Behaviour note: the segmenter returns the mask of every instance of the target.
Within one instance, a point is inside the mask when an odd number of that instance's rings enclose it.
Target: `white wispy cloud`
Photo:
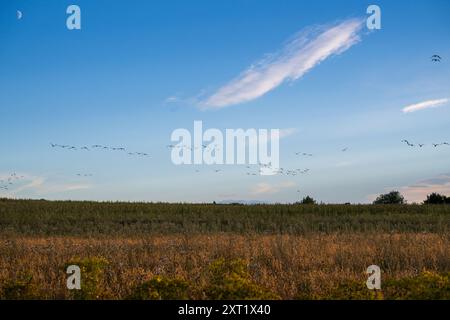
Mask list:
[[[167,98],[164,101],[164,103],[168,104],[171,103],[175,103],[179,101],[180,100],[178,96],[171,96]]]
[[[252,188],[251,193],[253,195],[272,194],[277,193],[287,188],[292,188],[296,186],[296,183],[291,181],[285,181],[287,182],[283,182],[276,184],[263,183],[259,183],[254,187]]]
[[[298,132],[298,129],[296,128],[286,128],[284,129],[280,129],[279,134],[279,138],[284,138],[292,135]]]
[[[45,177],[32,175],[24,173],[18,173],[17,176],[24,176],[19,180],[15,181],[13,185],[10,185],[8,190],[0,190],[0,195],[5,196],[43,196],[51,194],[61,193],[80,190],[87,189],[91,188],[92,186],[86,183],[72,182],[64,182],[52,181]],[[0,173],[0,179],[9,176],[1,175]]]
[[[444,98],[442,99],[430,100],[410,105],[407,106],[402,109],[403,113],[409,113],[425,109],[432,108],[440,107],[440,106],[444,105],[449,102],[449,98]]]
[[[284,82],[297,80],[310,70],[329,57],[342,53],[360,41],[360,34],[363,24],[362,19],[352,19],[330,26],[322,26],[308,29],[298,33],[277,52],[268,56],[250,67],[229,83],[220,88],[216,92],[200,101],[200,108],[205,109],[217,109],[253,100],[260,97],[279,86]]]

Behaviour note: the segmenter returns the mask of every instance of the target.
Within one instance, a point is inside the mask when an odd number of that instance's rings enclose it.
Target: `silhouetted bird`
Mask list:
[[[407,140],[402,140],[402,142],[404,142],[409,146],[411,147],[415,145],[411,143]]]
[[[433,55],[431,58],[432,61],[435,62],[441,62],[441,58],[442,59],[439,55]]]

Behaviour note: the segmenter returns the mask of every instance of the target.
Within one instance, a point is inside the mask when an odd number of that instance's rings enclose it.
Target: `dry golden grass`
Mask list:
[[[248,264],[250,272],[255,282],[274,292],[284,299],[293,299],[306,290],[323,297],[332,288],[347,280],[365,281],[366,277],[364,273],[368,265],[375,264],[381,266],[383,279],[415,275],[424,270],[446,272],[450,271],[450,237],[444,234],[418,233],[398,233],[394,234],[360,233],[293,235],[264,235],[260,234],[248,235],[225,233],[189,235],[157,235],[138,238],[125,237],[97,238],[75,237],[32,237],[16,236],[0,240],[0,283],[9,279],[15,279],[21,274],[29,272],[33,274],[33,280],[39,288],[41,297],[51,299],[64,299],[69,297],[65,284],[66,275],[62,267],[73,257],[101,256],[107,259],[110,263],[106,270],[105,282],[102,284],[107,298],[120,299],[129,295],[134,286],[157,274],[182,277],[201,287],[208,264],[221,257],[244,259]],[[199,293],[195,298],[205,298]]]

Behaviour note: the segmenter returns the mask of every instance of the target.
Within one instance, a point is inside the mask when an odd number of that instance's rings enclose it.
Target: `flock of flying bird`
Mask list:
[[[90,173],[89,174],[77,173],[76,175],[80,177],[91,177],[94,175]]]
[[[18,180],[26,178],[23,176],[21,176],[17,175],[15,172],[11,174],[6,178],[2,179],[0,179],[0,190],[9,190],[10,187]]]
[[[426,144],[422,144],[418,143],[419,144],[414,144],[405,139],[400,142],[403,142],[407,144],[407,146],[412,147],[417,147],[422,148],[422,147],[426,146]],[[436,148],[437,147],[445,145],[450,146],[450,143],[446,142],[441,142],[443,143],[432,143],[431,145]]]
[[[417,147],[422,148],[427,145],[425,144],[420,143],[414,144],[412,143],[405,139],[400,142],[402,142],[406,143],[407,146],[412,147]],[[431,61],[434,62],[441,62],[441,56],[435,54],[431,56]],[[446,142],[441,142],[443,143],[432,143],[431,145],[436,148],[437,147],[445,145],[450,146],[450,143]]]
[[[184,149],[192,151],[201,149],[204,150],[210,151],[215,149],[216,150],[220,150],[220,149],[217,144],[210,145],[206,145],[202,144],[201,147],[193,146],[195,147],[190,147],[187,145],[180,145],[182,146],[176,145],[171,144],[166,146],[166,147],[170,149]]]
[[[54,148],[59,148],[69,150],[82,150],[87,151],[96,150],[115,151],[126,152],[128,155],[133,156],[149,157],[150,156],[148,153],[140,152],[127,152],[127,149],[123,147],[113,147],[101,145],[97,144],[90,147],[86,146],[79,147],[68,145],[63,145],[52,143],[50,143],[51,147]]]
[[[296,168],[298,169],[292,169],[280,168],[276,170],[276,173],[282,175],[295,176],[299,174],[306,174],[311,170],[307,168],[305,169]],[[248,176],[256,176],[260,173],[262,168],[272,169],[271,162],[267,163],[269,164],[259,163],[258,162],[259,168],[258,172],[253,172],[247,171],[244,173]],[[200,149],[200,147],[191,147],[187,145],[175,145],[171,144],[166,146],[167,148],[172,149],[179,149],[183,150],[184,149],[192,151]],[[219,150],[217,145],[204,145],[204,143],[201,147],[203,150],[207,150],[209,151],[213,149]],[[300,156],[312,157],[314,155],[310,153],[300,152],[295,152],[295,155]],[[212,172],[217,173],[224,172],[220,169],[213,169]],[[199,173],[202,171],[196,168],[195,173]],[[346,152],[349,148],[345,148],[340,151]],[[251,166],[247,165],[245,169],[251,169]]]
[[[63,145],[51,143],[51,148],[58,148],[68,150],[81,150],[88,151],[95,150],[116,151],[123,152],[130,156],[150,157],[149,153],[139,152],[129,152],[125,147],[113,147],[96,144],[89,147],[85,146],[78,147],[70,145]],[[0,179],[0,190],[8,190],[17,181],[26,177],[22,176],[19,176],[15,173],[11,173],[7,178]],[[299,174],[307,174],[311,169],[293,169],[279,168],[277,170],[277,174],[295,176]],[[199,147],[190,147],[186,145],[179,146],[170,144],[172,145],[167,145],[167,148],[172,149],[178,148],[192,150],[190,151],[198,150]],[[405,139],[401,141],[410,147],[416,147],[423,148],[426,144],[419,143],[415,144]],[[441,62],[442,59],[439,55],[435,54],[431,56],[431,62]],[[296,156],[312,157],[314,154],[303,152],[295,152]],[[267,168],[271,169],[272,167],[270,162],[267,164],[258,163],[260,173],[262,168]],[[203,145],[200,147],[204,150],[211,150],[211,148],[218,149],[217,145]],[[433,143],[431,144],[434,148],[441,146],[450,146],[450,143],[446,142],[440,143]],[[77,173],[76,175],[80,177],[91,177],[94,175],[90,173]],[[254,176],[258,175],[258,173],[246,171],[246,175],[250,176],[250,175]],[[213,172],[218,173],[223,171],[220,169],[214,169]],[[347,146],[340,151],[345,152],[349,149]],[[251,169],[250,165],[245,168]],[[198,169],[194,172],[199,173]],[[300,190],[296,191],[300,193]]]
[[[276,171],[277,174],[291,176],[295,176],[299,174],[305,174],[309,172],[311,170],[307,168],[305,169],[296,168],[298,169],[288,169],[280,167]],[[248,176],[256,176],[260,174],[262,169],[265,168],[270,169],[274,169],[271,164],[272,163],[266,164],[260,163],[258,164],[259,168],[258,172],[255,172],[247,171],[244,173]],[[215,173],[219,173],[224,171],[220,169],[213,169],[214,174]],[[245,169],[252,169],[251,165],[247,165]],[[202,171],[198,169],[195,170],[196,173],[200,173]]]

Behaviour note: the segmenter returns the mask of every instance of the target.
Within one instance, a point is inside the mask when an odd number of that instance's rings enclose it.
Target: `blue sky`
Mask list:
[[[450,26],[448,1],[191,1],[6,1],[0,2],[0,184],[14,173],[20,177],[6,190],[0,189],[0,196],[28,198],[104,200],[209,202],[233,199],[291,202],[308,194],[324,202],[369,202],[377,194],[394,189],[402,191],[409,201],[419,201],[432,190],[450,194],[450,146],[431,147],[432,143],[450,142],[450,103],[405,114],[401,109],[415,104],[450,98]],[[290,133],[280,140],[280,165],[286,169],[309,168],[309,173],[293,176],[249,176],[247,166],[176,166],[171,162],[170,135],[177,127],[192,130],[194,120],[202,120],[204,128],[279,128]],[[315,58],[329,42],[313,42],[335,26],[346,26],[353,21],[362,21],[361,27],[352,29],[356,38],[338,54],[324,54],[322,59]],[[150,157],[129,156],[120,152],[94,150],[88,151],[52,148],[49,142],[78,146],[99,144],[126,148],[131,151],[149,153]],[[380,5],[382,15],[382,29],[370,31],[365,27],[366,9],[371,4]],[[80,5],[82,29],[69,31],[66,27],[66,8],[71,4]],[[307,39],[306,45],[287,50],[291,41]],[[422,148],[405,146],[401,139],[427,144]],[[249,74],[261,78],[246,85],[239,81]],[[442,62],[431,62],[433,53],[442,56]],[[295,156],[298,151],[314,154],[310,157]],[[268,83],[272,84],[263,92],[257,90]],[[17,19],[17,9],[23,13],[22,19]],[[278,85],[275,78],[281,75],[283,81]],[[330,41],[341,35],[342,27]],[[80,178],[79,173],[93,175]]]

